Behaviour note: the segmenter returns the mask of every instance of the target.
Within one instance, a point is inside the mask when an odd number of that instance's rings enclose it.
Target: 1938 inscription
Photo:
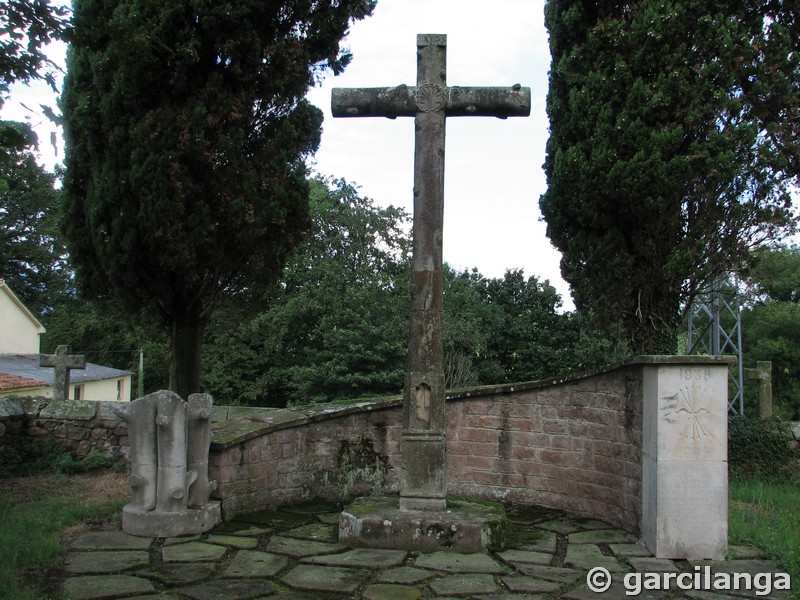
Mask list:
[[[712,376],[711,369],[707,368],[680,368],[680,373],[679,375],[680,379],[687,381],[709,381]]]

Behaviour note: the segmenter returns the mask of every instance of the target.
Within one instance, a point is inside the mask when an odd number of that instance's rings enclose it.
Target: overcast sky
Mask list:
[[[549,280],[560,292],[568,309],[572,306],[568,290],[559,273],[559,256],[547,239],[537,202],[546,187],[542,167],[548,130],[545,108],[549,54],[543,19],[543,0],[496,0],[489,4],[472,0],[379,0],[373,16],[353,25],[344,45],[351,50],[354,59],[343,75],[329,77],[309,94],[310,101],[325,111],[322,142],[313,165],[318,172],[347,180],[380,205],[396,205],[412,213],[414,119],[355,118],[334,120],[329,110],[332,87],[381,87],[416,83],[416,34],[421,33],[447,34],[447,84],[457,86],[508,86],[519,83],[532,89],[532,116],[525,118],[458,117],[447,120],[444,241],[444,260],[457,269],[476,267],[484,276],[501,277],[507,269],[524,269],[526,275]],[[50,168],[57,160],[50,145],[51,127],[37,109],[40,102],[53,103],[45,86],[17,90],[1,115],[5,118],[28,118],[39,128],[43,162]],[[20,101],[26,104],[33,112],[18,106]]]

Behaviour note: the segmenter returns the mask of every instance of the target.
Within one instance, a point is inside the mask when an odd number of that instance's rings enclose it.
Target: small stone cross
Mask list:
[[[413,241],[409,354],[405,385],[402,449],[404,467],[401,479],[400,510],[444,510],[446,504],[445,407],[442,335],[442,251],[444,188],[445,117],[464,116],[493,116],[501,118],[530,115],[531,89],[515,85],[507,87],[448,87],[446,83],[446,35],[421,33],[417,38],[417,85],[386,88],[337,88],[332,91],[332,113],[334,117],[384,116],[388,118],[415,117]]]
[[[65,345],[58,346],[54,355],[40,355],[40,367],[51,367],[55,369],[53,385],[53,399],[57,401],[67,401],[68,395],[71,369],[86,369],[86,362],[84,356],[80,355],[69,355],[69,346]]]

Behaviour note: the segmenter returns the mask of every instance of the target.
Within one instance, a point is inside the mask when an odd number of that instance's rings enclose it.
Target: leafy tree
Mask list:
[[[757,253],[754,266],[748,276],[748,286],[751,292],[751,300],[742,313],[742,342],[746,363],[753,366],[759,361],[772,361],[772,390],[776,409],[788,417],[800,417],[800,247],[781,247],[765,249]]]
[[[46,54],[44,48],[53,40],[66,40],[69,35],[68,11],[66,7],[53,5],[46,0],[7,0],[0,4],[0,107],[1,109],[14,83],[27,83],[33,80],[44,80],[55,90],[55,73],[58,67]],[[10,121],[0,121],[0,163],[14,162],[14,155],[36,145],[36,138],[30,126]]]
[[[410,245],[407,214],[395,207],[379,208],[370,200],[359,196],[357,190],[345,181],[311,180],[311,227],[289,262],[282,280],[265,308],[254,315],[241,305],[223,307],[210,326],[205,361],[209,367],[204,374],[204,388],[222,399],[258,405],[316,402],[398,392],[402,389],[408,330],[408,289]],[[234,321],[242,324],[236,328],[229,327]]]
[[[69,31],[68,8],[50,3],[48,0],[7,0],[0,5],[0,103],[4,95],[8,93],[10,85],[17,82],[26,83],[34,79],[44,79],[55,91],[55,79],[54,72],[58,68],[46,54],[43,48],[55,39],[67,39]]]
[[[58,346],[63,344],[70,345],[73,352],[83,354],[88,361],[133,372],[132,385],[134,398],[138,388],[139,350],[144,351],[144,394],[166,388],[169,380],[169,340],[162,330],[144,314],[133,315],[128,312],[116,301],[112,300],[101,303],[73,297],[64,300],[43,316],[42,322],[48,332],[42,337],[41,352],[53,353]]]
[[[800,59],[796,14],[787,3],[770,0],[709,0],[594,3],[577,0],[548,0],[545,11],[552,56],[548,110],[551,124],[545,166],[549,186],[540,203],[551,240],[562,253],[562,274],[572,285],[578,309],[606,327],[619,326],[632,353],[674,353],[681,308],[716,277],[742,265],[753,248],[791,228],[791,185],[797,178]]]
[[[80,289],[94,297],[117,296],[134,312],[143,307],[160,318],[171,337],[170,388],[183,395],[199,389],[203,330],[220,295],[255,291],[274,281],[308,220],[305,158],[318,147],[322,113],[302,98],[327,67],[341,73],[351,57],[338,46],[351,21],[370,15],[374,3],[369,0],[342,0],[338,2],[202,2],[180,0],[164,3],[145,3],[134,0],[78,1],[74,5],[74,30],[62,103],[65,119],[66,161],[64,223]]]
[[[32,135],[26,126],[17,123],[19,135],[28,135],[29,142],[20,149],[5,148],[6,154],[0,156],[0,275],[34,314],[41,315],[57,303],[64,300],[71,290],[70,272],[66,262],[66,252],[58,227],[58,209],[60,198],[60,191],[54,188],[56,177],[37,165],[31,151],[26,148],[33,145]],[[15,125],[6,121],[5,127],[10,130]]]

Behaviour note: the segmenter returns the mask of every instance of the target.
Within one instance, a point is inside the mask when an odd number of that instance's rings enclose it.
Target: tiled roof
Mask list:
[[[55,368],[39,366],[40,354],[0,354],[0,374],[37,382],[37,387],[40,382],[47,386],[52,386]],[[86,362],[86,369],[81,370],[77,369],[70,370],[70,384],[79,384],[91,381],[120,378],[132,375],[131,371],[126,371]]]
[[[47,387],[49,384],[43,381],[40,381],[7,373],[0,372],[0,391],[27,389],[43,387]]]

